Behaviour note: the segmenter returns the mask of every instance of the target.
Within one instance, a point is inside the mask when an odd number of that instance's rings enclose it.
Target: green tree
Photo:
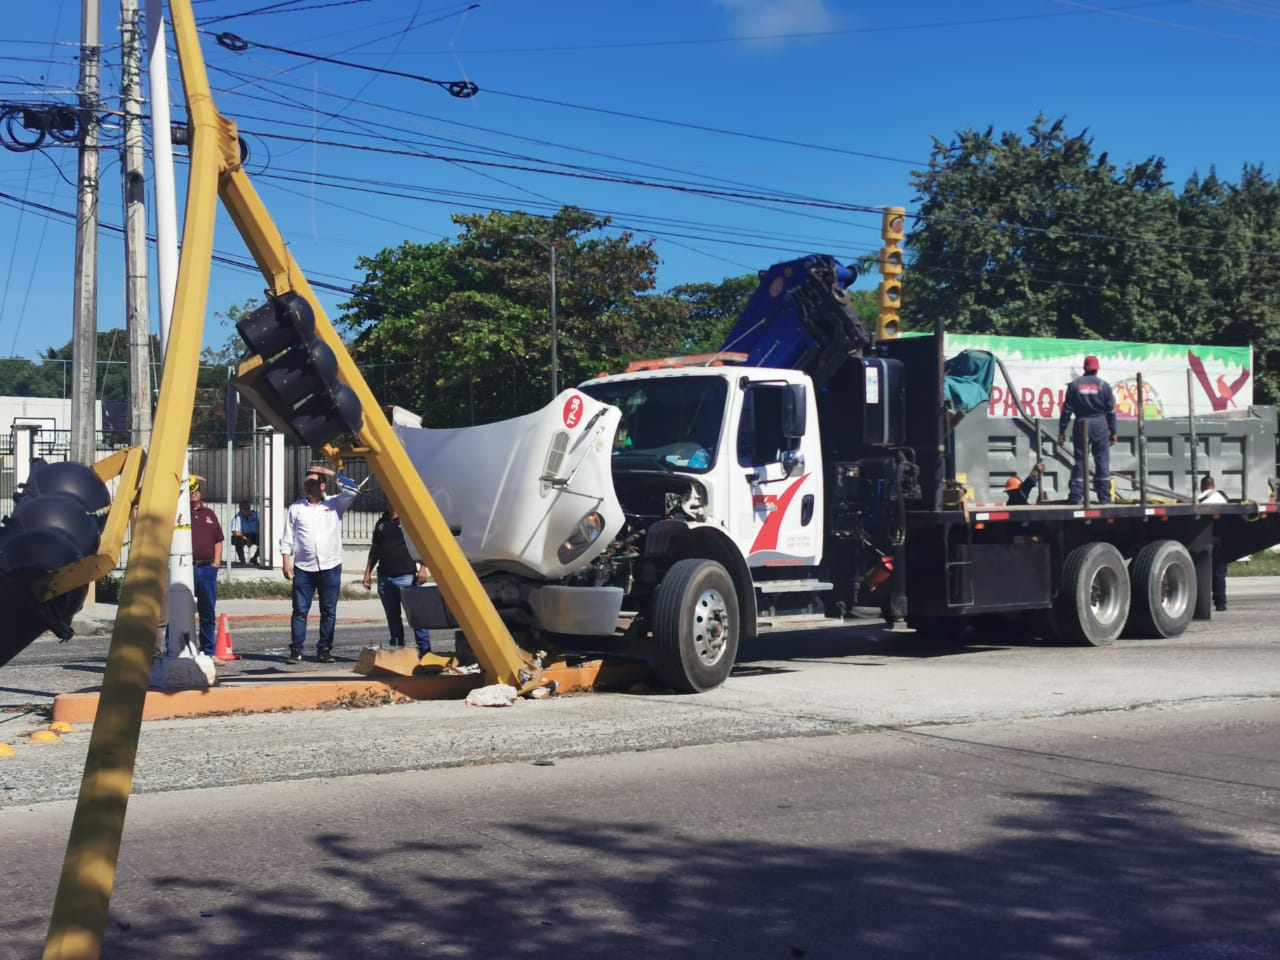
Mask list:
[[[261,301],[251,298],[238,305],[232,305],[222,312],[214,312],[217,323],[226,333],[220,346],[202,348],[199,368],[197,372],[197,398],[191,425],[192,444],[224,444],[227,433],[226,401],[230,377],[229,370],[235,368],[244,357],[246,348],[235,328],[236,322],[259,306]],[[252,408],[242,402],[238,405],[234,434],[246,434],[252,429],[253,419]]]
[[[671,289],[670,295],[675,301],[689,335],[680,353],[704,353],[719,349],[758,285],[758,277],[754,274],[728,278],[718,283],[696,283],[679,285]]]
[[[422,412],[427,423],[438,427],[482,422],[530,412],[550,399],[550,246],[555,246],[557,351],[560,388],[605,372],[615,372],[628,358],[676,353],[705,339],[686,299],[653,293],[658,259],[650,243],[635,243],[631,234],[605,235],[609,219],[567,206],[548,219],[521,213],[457,214],[453,220],[463,229],[456,240],[425,244],[405,243],[356,261],[364,275],[336,323],[351,335],[354,358],[371,376],[382,400]]]
[[[70,392],[69,369],[64,369],[64,365],[46,356],[39,362],[17,357],[0,359],[0,395],[22,397],[62,397]]]
[[[19,358],[0,359],[0,394],[10,396],[69,397],[71,389],[70,366],[73,354],[73,343],[69,341],[61,348],[46,348],[37,362]],[[121,328],[98,332],[97,337],[96,398],[104,402],[129,401],[127,332]],[[151,337],[151,353],[153,365],[157,362],[159,351],[157,338]]]
[[[1280,291],[1280,180],[1267,178],[1259,165],[1245,165],[1238,186],[1220,180],[1213,170],[1203,179],[1196,175],[1187,180],[1179,199],[1179,214],[1185,250],[1181,253],[1191,279],[1181,293],[1185,304],[1182,322],[1188,341],[1253,346],[1257,397],[1280,402]]]
[[[940,317],[951,331],[1135,341],[1254,344],[1260,397],[1275,399],[1280,382],[1280,288],[1277,284],[1280,192],[1256,167],[1246,167],[1240,186],[1193,176],[1179,196],[1168,182],[1164,159],[1154,156],[1119,170],[1104,153],[1094,156],[1092,137],[1065,132],[1063,118],[1050,124],[1040,115],[1024,134],[962,131],[950,144],[935,140],[928,168],[912,175],[921,217],[907,241],[911,260],[904,278],[904,320],[909,328],[928,328]]]
[[[1174,264],[1161,267],[1162,250],[1140,241],[1166,236],[1177,226],[1176,204],[1163,178],[1164,162],[1156,157],[1118,172],[1104,154],[1094,158],[1091,137],[1066,133],[1061,119],[1050,125],[1040,115],[1026,134],[962,131],[950,145],[936,140],[928,169],[912,177],[920,202],[921,226],[910,234],[911,269],[904,282],[904,312],[910,325],[929,325],[940,316],[951,330],[1027,336],[1110,338],[1117,329],[1140,334],[1156,327],[1162,307],[1144,294],[1150,283]]]

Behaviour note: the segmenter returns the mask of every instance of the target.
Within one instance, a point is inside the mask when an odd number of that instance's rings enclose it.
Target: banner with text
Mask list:
[[[1229,347],[945,334],[945,355],[950,358],[965,349],[988,350],[1002,362],[1012,381],[1012,391],[998,370],[989,403],[989,414],[994,417],[1015,417],[1018,399],[1029,416],[1058,420],[1068,383],[1081,374],[1084,356],[1092,354],[1100,359],[1099,375],[1111,385],[1116,397],[1118,419],[1137,419],[1139,404],[1137,374],[1142,373],[1146,419],[1188,415],[1188,370],[1196,415],[1248,408],[1253,402],[1252,347]]]

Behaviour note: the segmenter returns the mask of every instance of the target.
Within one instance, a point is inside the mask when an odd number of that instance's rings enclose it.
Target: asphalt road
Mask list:
[[[1280,956],[1280,636],[1274,627],[1275,582],[1232,582],[1232,611],[1174,641],[1121,642],[1107,649],[1048,648],[973,637],[965,647],[927,648],[872,628],[781,632],[752,643],[725,687],[694,698],[645,691],[568,697],[494,710],[437,701],[364,709],[150,722],[144,728],[105,956],[254,957],[619,955],[630,957],[1140,957],[1146,960]],[[4,730],[19,751],[0,764],[0,958],[34,956],[42,942],[84,757],[85,731],[48,746],[28,746]],[[283,631],[237,635],[237,650],[281,648]],[[12,730],[35,721],[13,713]]]

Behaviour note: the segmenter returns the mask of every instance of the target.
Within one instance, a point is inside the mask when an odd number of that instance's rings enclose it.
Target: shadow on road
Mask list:
[[[465,819],[484,835],[483,847],[467,840],[474,832],[431,840],[431,823],[422,824],[422,840],[403,846],[380,842],[372,827],[362,840],[339,832],[317,833],[303,849],[237,850],[234,828],[214,850],[179,873],[134,880],[115,904],[104,955],[119,958],[500,956],[504,957],[891,958],[924,957],[1099,958],[1191,942],[1208,930],[1262,950],[1213,956],[1274,956],[1280,882],[1280,859],[1243,845],[1226,832],[1198,828],[1144,792],[1102,785],[1061,793],[1022,793],[1003,808],[1023,810],[981,828],[996,831],[996,840],[958,851],[965,832],[953,827],[936,840],[906,846],[861,839],[864,817],[848,809],[848,840],[837,850],[757,838],[705,841],[694,826],[681,830],[666,822],[614,824],[582,821],[563,809],[516,825],[489,822],[480,808]],[[0,921],[0,943],[35,945],[44,932],[9,912]],[[829,811],[839,797],[798,798],[777,816],[792,819]],[[290,858],[300,871],[295,885],[279,885],[278,858]],[[255,865],[265,858],[274,868],[260,873]]]

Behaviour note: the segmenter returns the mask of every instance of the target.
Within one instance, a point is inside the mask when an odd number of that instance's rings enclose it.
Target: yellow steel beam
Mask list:
[[[322,308],[244,171],[238,168],[227,171],[221,178],[221,199],[275,295],[291,289],[308,301],[315,315],[316,334],[335,352],[341,380],[354,390],[362,407],[364,424],[358,438],[373,471],[434,576],[444,598],[471,645],[488,683],[504,682],[522,690],[537,681],[533,659],[516,644],[460,548],[377,401]]]
[[[534,661],[516,645],[459,548],[373,396],[319,304],[240,166],[235,125],[218,115],[212,99],[189,0],[169,0],[192,133],[191,155],[181,257],[173,316],[154,424],[134,527],[134,536],[79,796],[45,947],[45,960],[77,960],[100,957],[134,769],[143,708],[166,584],[174,517],[195,400],[195,383],[207,300],[217,200],[222,199],[274,293],[297,290],[314,308],[318,335],[336,352],[341,379],[356,391],[366,415],[359,441],[372,452],[371,466],[436,575],[445,598],[467,636],[488,678],[525,689],[539,681]]]
[[[133,539],[79,795],[44,951],[45,960],[77,960],[100,957],[134,770],[143,709],[167,580],[175,513],[190,428],[211,265],[219,172],[228,125],[216,114],[198,53],[198,42],[189,0],[170,0],[175,33],[185,38],[184,47],[197,55],[182,61],[181,72],[193,131],[182,247],[173,315],[145,472],[140,492]]]

